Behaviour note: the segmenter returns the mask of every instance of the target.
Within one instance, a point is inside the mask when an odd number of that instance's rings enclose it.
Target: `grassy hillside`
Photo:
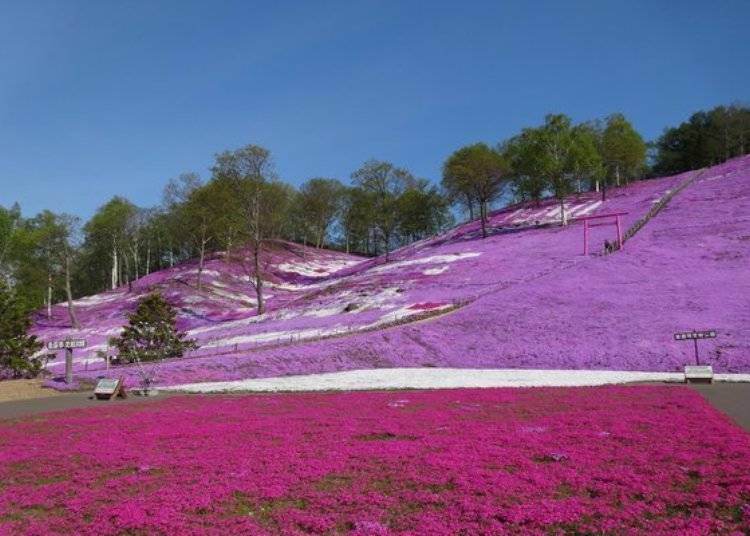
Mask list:
[[[162,366],[161,383],[178,383],[397,366],[430,366],[528,368],[577,368],[676,371],[692,358],[692,346],[671,340],[674,330],[710,327],[720,331],[717,341],[704,345],[704,355],[719,371],[749,371],[750,279],[748,275],[750,158],[741,158],[707,170],[636,183],[614,191],[603,204],[595,194],[583,194],[565,203],[574,216],[625,210],[625,229],[634,226],[659,202],[686,186],[625,245],[624,251],[602,256],[604,239],[614,239],[614,227],[593,227],[591,239],[593,255],[583,257],[581,224],[559,227],[559,210],[555,203],[511,207],[491,214],[491,236],[481,240],[477,222],[462,225],[445,234],[398,250],[387,265],[383,259],[364,259],[283,243],[275,244],[269,270],[269,312],[259,317],[254,315],[252,291],[241,268],[214,258],[209,262],[205,290],[195,289],[195,265],[188,264],[138,280],[131,294],[125,288],[78,301],[84,328],[92,346],[76,355],[78,375],[92,378],[101,373],[103,361],[93,355],[117,329],[142,293],[156,288],[180,308],[179,322],[202,346],[193,354]],[[60,306],[52,323],[38,317],[36,331],[45,339],[73,333],[64,327],[65,310]]]

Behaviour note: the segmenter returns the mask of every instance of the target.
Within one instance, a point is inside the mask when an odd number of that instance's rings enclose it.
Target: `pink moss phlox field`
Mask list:
[[[704,170],[639,182],[609,191],[604,204],[594,192],[569,197],[567,204],[572,216],[625,211],[624,228],[630,227],[667,194],[691,179],[697,179],[678,194],[616,254],[582,256],[582,225],[559,226],[556,202],[543,202],[539,207],[518,205],[492,213],[490,237],[481,240],[477,221],[461,225],[440,236],[394,251],[391,263],[284,243],[276,244],[270,254],[267,315],[255,316],[252,291],[241,268],[217,255],[207,263],[203,291],[196,290],[196,263],[188,263],[139,279],[130,293],[124,288],[79,300],[80,332],[68,330],[64,305],[56,307],[52,322],[37,314],[35,332],[44,340],[70,335],[87,337],[90,347],[75,353],[75,374],[83,380],[103,375],[104,361],[94,354],[106,347],[106,337],[116,334],[142,293],[158,289],[179,308],[179,325],[197,339],[202,348],[186,357],[163,365],[157,381],[160,385],[314,373],[363,368],[437,366],[467,368],[594,369],[658,371],[678,371],[693,361],[691,344],[673,341],[672,333],[697,328],[718,329],[718,339],[701,342],[702,356],[718,372],[750,372],[750,218],[750,156]],[[598,227],[591,229],[591,251],[601,251],[604,239],[614,240],[614,227]],[[138,383],[134,366],[116,371],[130,383]],[[54,375],[62,372],[61,358],[48,368]],[[419,323],[403,323],[429,315],[435,316]]]
[[[217,397],[177,397],[149,404],[120,405],[0,422],[0,534],[42,535],[55,533],[90,535],[141,534],[585,534],[739,534],[750,529],[750,436],[708,405],[697,393],[685,387],[609,387],[591,388],[500,389]]]

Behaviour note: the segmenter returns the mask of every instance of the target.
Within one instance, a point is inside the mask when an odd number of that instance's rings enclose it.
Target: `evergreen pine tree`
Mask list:
[[[114,340],[114,345],[118,348],[120,360],[125,362],[150,361],[174,357],[181,357],[185,351],[196,349],[195,340],[187,339],[185,332],[179,332],[176,327],[176,310],[156,292],[148,295],[140,301],[135,312],[129,316],[129,324],[125,326],[120,337]]]
[[[0,379],[7,378],[35,377],[39,374],[43,366],[43,359],[32,357],[35,352],[42,348],[42,344],[38,342],[35,336],[27,334],[32,322],[29,315],[14,293],[0,277]]]

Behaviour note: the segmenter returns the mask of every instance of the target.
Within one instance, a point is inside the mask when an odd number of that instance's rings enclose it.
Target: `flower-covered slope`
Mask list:
[[[719,338],[704,345],[705,356],[719,371],[750,371],[748,345],[750,283],[748,279],[750,158],[742,158],[708,170],[636,183],[611,191],[603,204],[595,193],[568,198],[565,209],[573,216],[621,212],[626,230],[669,193],[690,183],[617,254],[582,256],[582,224],[559,227],[559,207],[555,202],[506,208],[490,215],[490,236],[482,240],[478,222],[462,225],[440,236],[394,251],[388,264],[381,258],[364,260],[289,244],[278,245],[268,282],[269,310],[263,317],[254,316],[252,290],[240,268],[215,259],[208,264],[205,291],[197,292],[190,264],[137,281],[136,289],[160,284],[168,299],[180,306],[180,324],[202,347],[186,358],[163,365],[161,383],[186,383],[382,367],[444,366],[478,368],[577,368],[676,371],[691,359],[691,346],[671,340],[673,331],[707,327],[719,329]],[[92,298],[84,334],[96,343],[115,333],[138,295],[122,289]],[[104,364],[90,349],[76,353],[78,375],[95,378]],[[40,320],[36,329],[45,338],[69,334],[62,306],[52,328]],[[601,252],[604,241],[615,239],[614,227],[593,227],[590,240],[592,251]],[[135,372],[123,367],[119,372],[127,377]]]
[[[750,437],[694,392],[685,387],[641,386],[588,388],[474,389],[390,393],[384,392],[224,397],[175,397],[159,402],[75,410],[29,419],[0,422],[0,534],[46,535],[52,533],[86,535],[156,534],[207,535],[232,534],[347,534],[354,535],[427,534],[681,534],[746,534],[750,523]]]

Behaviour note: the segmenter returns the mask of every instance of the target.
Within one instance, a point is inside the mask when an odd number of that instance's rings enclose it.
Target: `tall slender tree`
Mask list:
[[[241,215],[243,237],[249,245],[252,263],[249,275],[251,283],[255,291],[257,315],[263,314],[265,310],[264,293],[264,263],[262,257],[267,248],[268,241],[278,233],[282,226],[281,220],[288,207],[288,190],[278,180],[270,151],[257,145],[248,145],[233,151],[226,151],[216,156],[216,162],[212,169],[214,179],[224,184],[233,192]],[[241,262],[246,258],[242,252],[238,257]]]

